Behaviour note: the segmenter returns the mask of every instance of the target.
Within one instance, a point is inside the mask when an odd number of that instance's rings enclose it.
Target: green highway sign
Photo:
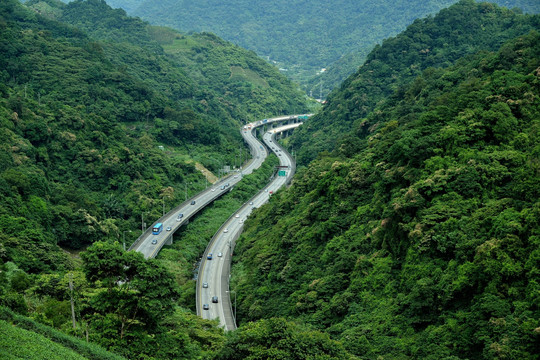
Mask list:
[[[286,176],[286,172],[285,170],[281,170],[278,172],[278,176]]]

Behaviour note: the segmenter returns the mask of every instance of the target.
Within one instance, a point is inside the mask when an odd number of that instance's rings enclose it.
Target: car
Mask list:
[[[218,254],[218,257],[222,257],[222,253],[220,251]]]
[[[213,187],[211,191],[214,192],[215,192],[216,189],[214,188]]]
[[[212,302],[214,303],[218,303],[218,297],[217,296],[213,296],[212,298]]]
[[[209,310],[209,304],[203,304],[203,310]]]
[[[228,228],[225,228],[223,232],[226,233],[228,233]]]
[[[269,194],[273,194],[273,191],[269,191]]]
[[[244,221],[241,219],[239,221],[240,224],[243,224]]]
[[[238,175],[235,175],[234,178],[238,178]]]
[[[228,183],[226,183],[225,186],[228,187],[231,185]]]
[[[282,156],[281,152],[280,154],[279,152],[278,156]]]
[[[171,231],[172,229],[169,225],[166,229],[166,231]]]
[[[265,189],[265,192],[268,192],[268,189]]]
[[[207,256],[208,261],[209,260],[212,260],[212,253],[209,253]]]
[[[237,214],[236,213],[235,218],[239,218],[240,216],[241,215]]]
[[[153,239],[151,243],[153,244],[157,244],[157,239]]]
[[[203,288],[208,288],[208,283],[206,282],[205,281],[202,285]]]
[[[191,205],[195,205],[196,203],[196,202],[194,199],[192,202],[191,200]]]
[[[253,205],[253,202],[250,202],[249,205]]]
[[[181,214],[178,214],[177,219],[177,221],[181,221],[181,220],[183,217],[183,213],[179,213]]]

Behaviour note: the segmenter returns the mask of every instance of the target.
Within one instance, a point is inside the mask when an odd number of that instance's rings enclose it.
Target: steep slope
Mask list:
[[[344,134],[351,130],[355,121],[361,121],[383,99],[391,94],[402,85],[420,74],[428,67],[446,67],[467,54],[483,50],[493,51],[499,48],[503,42],[538,27],[540,23],[540,16],[521,15],[489,3],[476,3],[471,0],[463,0],[449,8],[443,10],[434,17],[417,20],[402,33],[395,37],[387,40],[380,46],[376,46],[358,72],[347,79],[328,99],[328,103],[319,114],[314,117],[294,134],[291,143],[298,152],[298,161],[304,165],[316,157],[320,151],[332,151]]]
[[[5,1],[1,8],[2,24],[0,101],[2,149],[0,160],[2,242],[6,249],[6,260],[13,260],[29,272],[62,267],[61,254],[54,250],[57,244],[71,248],[83,247],[103,237],[118,238],[123,231],[140,228],[142,215],[149,224],[158,217],[164,207],[182,201],[185,191],[173,191],[191,182],[192,188],[203,187],[205,180],[194,167],[193,160],[200,160],[208,168],[217,172],[220,163],[233,164],[242,144],[238,129],[241,123],[252,116],[262,117],[275,112],[304,110],[303,97],[290,82],[253,54],[221,41],[222,54],[218,54],[209,44],[190,36],[192,44],[209,63],[234,62],[239,70],[255,61],[251,75],[275,86],[270,89],[257,89],[243,93],[241,98],[231,87],[252,86],[250,82],[238,77],[232,80],[218,68],[207,65],[204,72],[189,77],[184,70],[191,68],[168,56],[154,38],[161,34],[181,35],[166,29],[151,27],[140,20],[126,17],[123,11],[114,11],[102,1],[74,2],[67,6],[55,1],[27,3],[32,9],[47,8],[47,14],[93,29],[93,39],[76,27],[40,16],[14,1]],[[264,97],[267,101],[256,106],[251,105]]]
[[[231,288],[238,294],[238,322],[280,316],[326,331],[332,338],[342,341],[347,350],[362,358],[463,358],[478,359],[505,358],[534,359],[540,351],[538,339],[539,318],[540,188],[540,34],[535,31],[502,45],[498,52],[483,52],[463,58],[448,68],[429,69],[385,99],[362,120],[355,122],[354,131],[333,155],[322,156],[297,176],[292,188],[277,194],[246,223],[244,234],[237,243]],[[353,79],[341,90],[351,98],[363,96]],[[396,52],[384,52],[389,57],[402,55],[399,46]],[[334,108],[339,109],[341,104],[335,99]],[[448,46],[449,53],[460,48]]]

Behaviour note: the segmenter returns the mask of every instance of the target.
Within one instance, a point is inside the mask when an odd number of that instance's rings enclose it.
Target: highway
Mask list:
[[[275,176],[271,182],[227,220],[212,238],[201,260],[196,290],[197,314],[206,319],[219,319],[221,326],[228,330],[236,330],[236,324],[232,311],[228,282],[230,271],[230,263],[235,241],[241,233],[244,221],[254,209],[266,203],[271,195],[291,180],[295,169],[295,163],[290,154],[275,141],[275,135],[280,132],[291,130],[301,125],[300,119],[304,120],[312,114],[285,116],[266,119],[245,125],[241,130],[241,134],[251,150],[252,158],[241,171],[233,173],[179,205],[151,225],[131,246],[129,250],[141,252],[145,258],[154,258],[165,245],[172,243],[173,235],[182,225],[187,224],[192,217],[210,203],[232,189],[235,184],[242,180],[243,176],[251,173],[262,165],[268,154],[268,149],[275,153],[280,162],[280,170],[285,171],[286,176]],[[157,223],[163,223],[163,229],[159,235],[152,235],[152,228]],[[265,145],[258,141],[254,134],[259,129],[263,129],[264,133],[262,137]],[[275,128],[277,123],[293,121],[295,123]],[[211,301],[213,296],[217,296],[217,303]],[[208,310],[202,309],[206,303]],[[165,230],[170,227],[170,231]]]
[[[229,283],[230,265],[235,243],[242,231],[244,222],[251,212],[268,201],[270,196],[287,183],[293,177],[295,166],[294,161],[290,154],[275,141],[275,134],[284,131],[292,129],[301,125],[301,122],[271,129],[263,134],[264,144],[277,155],[280,162],[281,170],[285,170],[287,176],[275,176],[273,180],[255,196],[245,204],[222,225],[210,242],[201,262],[197,284],[197,314],[206,319],[219,319],[221,326],[228,330],[236,330],[236,324],[232,309],[231,299],[235,299],[229,292]],[[217,304],[211,300],[217,296]]]

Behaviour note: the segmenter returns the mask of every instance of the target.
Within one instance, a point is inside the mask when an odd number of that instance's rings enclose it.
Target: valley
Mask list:
[[[343,62],[357,67],[318,104],[294,78],[284,64],[298,56],[315,70],[324,56],[343,54],[340,43],[357,52],[353,37],[360,30],[368,43],[381,34],[363,30],[363,22],[335,22],[345,8],[357,15],[361,9],[379,26],[413,1],[393,4],[343,4],[343,8],[317,8],[317,3],[264,4],[233,2],[214,6],[246,34],[254,34],[242,21],[248,13],[260,28],[286,8],[291,12],[288,23],[277,23],[264,41],[252,37],[253,44],[266,43],[267,59],[213,34],[151,24],[101,0],[5,0],[0,3],[0,327],[0,356],[12,359],[208,359],[536,359],[538,352],[540,260],[540,17],[526,0],[494,3],[467,1],[428,3],[425,18],[409,6],[383,42]],[[181,8],[195,23],[208,4],[188,2],[124,0],[129,11],[161,10],[153,16],[173,19]],[[273,46],[283,40],[298,40],[325,15],[329,43]],[[273,64],[284,50],[288,57]]]

